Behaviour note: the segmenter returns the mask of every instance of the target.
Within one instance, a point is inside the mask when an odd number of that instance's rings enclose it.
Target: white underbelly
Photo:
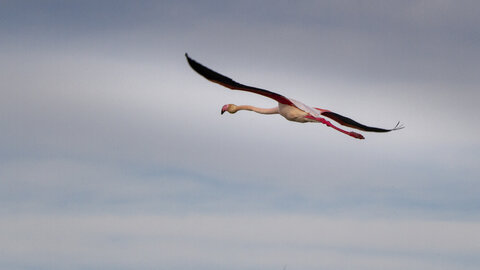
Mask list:
[[[298,122],[309,122],[310,120],[305,118],[305,116],[309,114],[293,106],[282,104],[279,103],[279,113],[288,120]]]

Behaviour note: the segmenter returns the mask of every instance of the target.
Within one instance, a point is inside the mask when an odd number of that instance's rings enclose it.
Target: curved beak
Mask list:
[[[223,115],[226,110],[227,112],[228,106],[229,105],[224,105],[221,110],[221,114]]]

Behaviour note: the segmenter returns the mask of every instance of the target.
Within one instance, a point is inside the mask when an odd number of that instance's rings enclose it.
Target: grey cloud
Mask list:
[[[33,269],[53,267],[47,257],[61,258],[60,267],[122,268],[158,268],[160,258],[168,263],[169,269],[224,269],[229,257],[236,267],[256,269],[260,265],[280,270],[285,263],[277,258],[291,258],[288,268],[316,269],[321,268],[344,269],[347,257],[361,269],[394,268],[436,269],[446,265],[451,268],[476,269],[479,261],[472,254],[474,243],[460,231],[475,235],[479,206],[479,147],[474,116],[478,114],[478,55],[476,3],[414,1],[404,2],[261,2],[143,2],[138,5],[126,2],[30,3],[12,1],[1,3],[0,94],[0,215],[5,268]],[[231,103],[271,107],[276,103],[262,97],[228,90],[203,79],[189,68],[183,56],[185,52],[208,66],[244,83],[276,91],[314,106],[330,109],[370,125],[389,127],[401,120],[407,128],[389,134],[364,134],[368,140],[358,142],[322,125],[289,123],[279,116],[262,116],[247,112],[220,116],[221,105]],[[405,239],[416,242],[413,253],[410,247]],[[346,217],[356,219],[350,223],[340,219]],[[140,251],[144,257],[128,257]],[[213,259],[208,253],[219,254]]]
[[[369,134],[369,140],[361,144],[344,137],[321,125],[303,125],[289,123],[277,116],[265,117],[247,113],[219,116],[219,109],[223,102],[262,102],[271,107],[271,102],[245,93],[232,92],[210,83],[189,70],[183,59],[178,64],[175,56],[168,60],[176,68],[158,73],[158,67],[130,61],[112,61],[108,58],[57,53],[48,63],[41,56],[32,66],[23,69],[24,74],[30,74],[28,82],[22,80],[17,71],[3,80],[7,95],[2,104],[3,126],[8,127],[2,134],[2,148],[21,164],[24,157],[42,164],[42,159],[70,160],[83,165],[83,160],[114,168],[112,174],[105,175],[92,170],[92,180],[107,183],[97,190],[87,189],[83,195],[85,200],[92,191],[96,200],[112,196],[108,201],[125,200],[151,211],[153,205],[165,201],[153,198],[148,188],[131,197],[121,192],[110,192],[108,186],[118,183],[101,179],[121,179],[121,187],[128,188],[145,179],[141,171],[152,171],[158,174],[155,179],[163,179],[163,171],[171,169],[203,175],[193,177],[199,186],[197,190],[173,192],[171,198],[181,210],[190,210],[181,200],[198,194],[205,203],[194,209],[225,210],[224,206],[251,211],[255,209],[274,210],[284,205],[283,198],[293,205],[289,209],[328,212],[359,205],[365,209],[379,203],[386,207],[379,212],[398,207],[403,209],[416,208],[414,212],[433,211],[435,216],[443,214],[449,216],[455,211],[464,217],[473,213],[478,206],[476,195],[467,191],[475,189],[476,159],[473,136],[455,147],[441,144],[447,142],[448,134],[432,139],[428,129],[415,128],[414,121],[406,131],[384,135]],[[55,177],[52,181],[76,182],[78,172]],[[224,181],[226,187],[218,189],[201,179],[210,177]],[[147,180],[153,191],[176,187],[157,186]],[[259,194],[270,189],[273,195],[262,198]],[[112,206],[109,202],[103,201],[111,209],[120,209],[125,206]],[[11,70],[21,69],[12,59]],[[208,197],[209,191],[226,195]],[[17,188],[29,187],[28,183],[18,183]],[[385,109],[375,108],[370,111],[389,110],[387,105]],[[48,174],[42,178],[49,186]],[[247,203],[254,197],[259,203]],[[14,183],[14,173],[7,177]],[[72,193],[77,188],[84,190],[79,186],[72,186]],[[122,175],[128,172],[133,173],[128,178]],[[150,199],[145,201],[141,199],[142,194]],[[47,195],[55,189],[46,188]],[[173,174],[169,176],[174,181],[178,178]],[[46,167],[45,172],[56,168]],[[250,190],[243,193],[238,188]],[[430,196],[422,195],[428,190]]]
[[[174,215],[152,216],[129,215],[125,216],[100,216],[94,215],[80,216],[35,216],[29,215],[16,217],[1,223],[0,239],[11,247],[5,255],[2,265],[12,267],[20,266],[21,257],[28,256],[31,263],[40,268],[58,269],[62,268],[81,269],[85,267],[96,269],[130,269],[138,267],[153,269],[159,266],[186,269],[191,267],[194,260],[201,269],[213,264],[214,269],[226,268],[241,269],[247,268],[256,269],[264,268],[273,269],[286,264],[305,269],[316,269],[323,267],[342,269],[353,264],[359,269],[381,269],[385,267],[396,269],[407,267],[414,269],[436,269],[440,267],[474,269],[479,260],[475,255],[478,250],[475,234],[478,224],[474,222],[457,222],[412,220],[323,218],[314,216],[280,215],[265,216],[237,215],[222,216],[212,215],[199,215],[178,216]],[[52,256],[56,257],[55,261],[48,260]]]
[[[358,3],[347,1],[320,2],[310,1],[294,4],[287,1],[271,3],[207,1],[198,2],[148,2],[135,3],[106,1],[101,3],[90,2],[67,5],[52,2],[46,5],[9,4],[5,9],[6,23],[14,21],[8,34],[18,39],[21,33],[29,33],[35,43],[46,38],[70,46],[83,40],[94,39],[94,46],[106,53],[122,46],[132,46],[153,51],[168,46],[180,54],[187,50],[195,50],[203,55],[215,55],[224,60],[228,54],[230,61],[239,66],[257,64],[265,69],[272,64],[279,67],[278,72],[284,70],[287,62],[291,68],[323,78],[368,82],[372,80],[389,82],[418,81],[434,82],[438,81],[475,84],[477,80],[479,41],[475,25],[479,24],[476,14],[479,7],[475,2],[438,2],[412,1],[399,3],[394,1],[370,1]],[[31,19],[12,18],[16,11]],[[20,28],[31,20],[37,20],[31,23],[32,30]]]

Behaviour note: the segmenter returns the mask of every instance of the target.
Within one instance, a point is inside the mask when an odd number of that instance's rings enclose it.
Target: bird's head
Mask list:
[[[227,104],[223,106],[221,110],[221,114],[222,114],[226,111],[227,111],[232,114],[236,112],[237,112],[237,106],[233,104]]]

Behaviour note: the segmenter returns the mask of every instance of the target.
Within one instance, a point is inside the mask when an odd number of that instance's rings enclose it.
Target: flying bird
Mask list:
[[[238,111],[243,110],[253,111],[262,114],[279,114],[288,120],[302,123],[309,122],[316,122],[324,124],[338,131],[358,139],[364,139],[364,136],[353,131],[346,131],[334,125],[323,117],[327,117],[344,126],[370,132],[389,132],[395,130],[402,129],[404,125],[401,125],[399,121],[393,129],[386,129],[367,126],[359,123],[349,118],[328,110],[319,108],[312,108],[298,101],[270,91],[241,84],[204,66],[191,58],[186,53],[185,55],[190,66],[194,70],[209,81],[216,83],[233,90],[240,90],[255,93],[273,99],[278,102],[278,106],[271,108],[259,108],[248,105],[243,105],[227,104],[222,107],[221,114],[228,112],[232,114]]]

